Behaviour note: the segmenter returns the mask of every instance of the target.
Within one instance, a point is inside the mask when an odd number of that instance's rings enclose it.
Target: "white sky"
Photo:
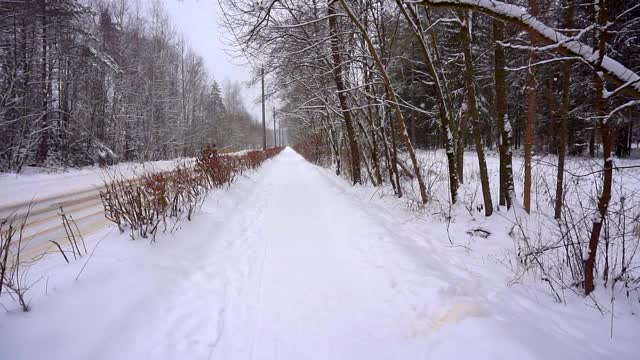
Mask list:
[[[228,48],[221,42],[227,33],[224,28],[220,25],[222,17],[217,0],[163,0],[172,23],[178,32],[183,34],[197,54],[203,57],[208,70],[222,87],[225,80],[237,80],[243,84],[243,91],[246,96],[244,101],[247,108],[257,120],[261,120],[261,107],[259,103],[254,103],[260,92],[259,85],[248,89],[246,84],[250,78],[250,68],[246,65],[242,65],[243,61],[231,58],[224,50]],[[268,124],[270,118],[268,110],[266,119]],[[267,103],[267,110],[271,104]]]

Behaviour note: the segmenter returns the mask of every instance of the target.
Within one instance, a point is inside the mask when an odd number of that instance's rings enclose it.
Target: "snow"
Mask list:
[[[507,115],[505,113],[504,122],[504,131],[507,135],[511,136],[512,132],[512,128],[511,123]]]
[[[590,307],[589,299],[568,295],[567,305],[556,303],[538,286],[508,286],[514,275],[506,264],[512,257],[513,240],[505,235],[510,224],[495,219],[463,222],[449,228],[455,247],[448,242],[447,223],[409,210],[403,201],[379,194],[372,186],[354,187],[328,170],[311,165],[289,147],[254,173],[242,177],[227,190],[214,191],[204,203],[201,212],[174,234],[162,234],[154,244],[119,235],[113,226],[87,239],[89,248],[99,247],[78,280],[74,280],[87,259],[67,264],[57,257],[49,257],[33,266],[28,274],[33,280],[45,276],[30,290],[31,312],[23,313],[4,295],[0,301],[9,311],[0,314],[0,358],[17,360],[38,358],[57,359],[405,359],[443,358],[508,359],[568,358],[593,359],[637,359],[637,335],[640,325],[624,301],[616,305],[614,335],[609,339],[609,319]],[[479,227],[492,233],[488,238],[473,237],[465,232]]]

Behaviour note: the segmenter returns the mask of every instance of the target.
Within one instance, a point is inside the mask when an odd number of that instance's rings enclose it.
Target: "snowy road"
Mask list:
[[[50,240],[56,241],[60,243],[67,241],[67,236],[63,227],[60,212],[61,206],[67,215],[74,220],[81,234],[85,236],[110,224],[105,218],[102,204],[99,193],[102,187],[97,186],[92,188],[73,191],[59,195],[37,199],[37,201],[5,206],[0,205],[0,219],[15,217],[17,222],[21,222],[28,213],[29,215],[23,235],[22,254],[29,257],[37,257],[46,252],[51,251],[54,247]]]
[[[506,286],[507,274],[484,256],[473,257],[458,248],[451,249],[437,224],[430,227],[410,222],[403,208],[390,209],[383,203],[357,197],[349,186],[326,171],[309,164],[291,149],[285,149],[277,158],[266,162],[254,177],[242,179],[227,191],[216,192],[203,206],[202,214],[175,234],[160,237],[154,246],[145,241],[129,241],[112,231],[96,234],[96,238],[112,237],[98,251],[78,282],[73,280],[82,264],[42,264],[49,272],[47,294],[36,297],[28,314],[11,311],[0,316],[0,358],[5,359],[122,359],[379,359],[472,358],[477,359],[596,358],[634,358],[632,333],[608,342],[607,319],[601,320],[600,314],[571,309]],[[584,339],[601,339],[586,347]],[[42,281],[34,293],[43,291]]]

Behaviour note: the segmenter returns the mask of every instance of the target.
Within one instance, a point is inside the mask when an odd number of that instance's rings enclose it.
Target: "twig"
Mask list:
[[[79,236],[82,242],[85,253],[85,255],[87,254],[87,250],[84,238],[77,224],[71,215],[69,217],[74,225]]]
[[[69,261],[67,257],[64,253],[64,252],[59,243],[53,240],[51,240],[49,241],[56,245],[62,255],[67,263],[69,263]]]
[[[77,281],[84,270],[88,263],[92,258],[96,249],[105,238],[112,232],[114,228],[113,228],[102,237],[96,244],[92,250],[92,251],[88,258],[83,265],[81,269],[77,275],[75,279]]]

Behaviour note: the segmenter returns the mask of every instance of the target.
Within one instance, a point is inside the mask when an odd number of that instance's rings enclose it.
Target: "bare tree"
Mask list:
[[[484,205],[485,216],[492,216],[493,208],[488,173],[482,140],[482,132],[476,100],[476,93],[474,88],[473,69],[473,61],[471,47],[471,19],[467,14],[459,13],[462,23],[460,30],[464,59],[465,68],[464,75],[464,79],[469,117],[471,121],[473,132],[473,137],[478,158]]]
[[[340,104],[345,125],[350,148],[352,180],[354,184],[361,183],[360,164],[360,152],[354,129],[353,122],[347,101],[347,96],[345,92],[345,88],[342,76],[342,64],[339,47],[339,41],[336,23],[334,1],[328,0],[327,12],[328,18],[330,42],[331,46],[331,54],[333,69],[333,75]]]
[[[413,170],[418,181],[421,200],[424,205],[427,201],[426,187],[420,171],[420,167],[414,150],[407,132],[405,122],[389,77],[385,68],[366,30],[355,16],[344,0],[339,0],[344,9],[354,24],[360,31],[366,42],[370,53],[373,58],[383,80],[387,98],[394,110],[395,119],[397,123],[399,133],[401,138],[405,145],[413,166]]]

